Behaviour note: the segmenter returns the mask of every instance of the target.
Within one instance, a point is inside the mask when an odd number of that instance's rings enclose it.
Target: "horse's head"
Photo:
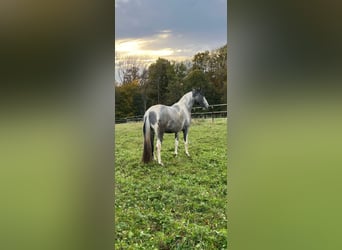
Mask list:
[[[196,103],[197,103],[203,107],[207,109],[209,108],[209,105],[202,91],[198,88],[199,89],[193,89],[192,92],[193,97]]]

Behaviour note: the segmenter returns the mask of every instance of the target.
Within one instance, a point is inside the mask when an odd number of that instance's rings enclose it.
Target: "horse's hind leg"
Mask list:
[[[150,136],[152,149],[152,155],[154,159],[155,160],[156,160],[156,156],[154,152],[154,134],[155,134],[153,129],[152,128]]]
[[[161,162],[161,141],[157,135],[157,141],[156,145],[157,151],[157,159],[159,164],[162,165],[164,164]]]
[[[188,151],[188,128],[186,128],[183,130],[184,142],[185,148],[185,152],[187,156],[191,156],[190,155]]]
[[[176,157],[178,153],[179,136],[179,133],[177,133],[179,132],[175,133],[175,152],[174,153]]]
[[[157,134],[156,132],[157,136],[157,141],[156,145],[157,151],[157,159],[159,164],[163,166],[163,163],[161,161],[161,148],[163,137],[163,133],[159,131],[159,128]]]

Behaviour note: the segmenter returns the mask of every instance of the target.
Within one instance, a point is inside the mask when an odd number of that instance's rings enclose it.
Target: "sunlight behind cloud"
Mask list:
[[[147,48],[143,46],[149,44],[154,41],[153,40],[147,41],[149,40],[144,40],[141,39],[137,40],[119,40],[115,42],[115,48],[116,52],[120,53],[121,56],[134,56],[132,55],[141,56],[147,56],[156,57],[169,56],[173,54],[174,54],[174,50],[170,48],[156,49],[147,49]]]
[[[167,33],[161,33],[163,34],[159,34],[158,37],[164,39],[168,38],[170,35]]]
[[[178,47],[186,42],[179,34],[174,34],[172,30],[164,29],[165,30],[160,30],[153,35],[146,37],[135,38],[129,39],[119,39],[115,40],[116,66],[122,60],[128,57],[144,58],[148,58],[150,63],[152,62],[160,57],[163,57],[169,60],[177,61],[190,59],[199,49],[194,46],[190,43],[187,43],[187,46]]]
[[[115,53],[116,79],[119,79],[117,72],[119,68],[132,66],[133,64],[142,69],[147,67],[159,58],[164,58],[173,61],[183,61],[190,60],[193,55],[199,51],[203,50],[203,46],[198,47],[186,41],[182,34],[175,33],[171,30],[166,29],[157,31],[154,35],[136,38],[115,39]],[[130,63],[132,60],[134,63]]]
[[[117,40],[119,41],[115,41],[115,49],[117,52],[128,53],[134,53],[141,50],[141,47],[144,42],[145,41],[137,40]]]
[[[166,49],[152,50],[141,50],[137,51],[136,55],[149,55],[154,57],[158,57],[169,56],[173,54],[174,54],[174,50],[173,50],[170,48],[164,48]]]
[[[133,65],[137,66],[142,69],[147,67],[156,60],[161,57],[170,60],[179,61],[189,59],[189,58],[185,53],[191,53],[190,49],[179,48],[175,40],[177,37],[173,35],[171,30],[160,30],[155,34],[151,36],[132,39],[119,39],[115,40],[115,60],[116,72],[115,70],[116,79],[119,79],[118,73],[119,68],[127,67],[131,67]],[[170,46],[171,44],[175,47]]]
[[[150,37],[141,38],[137,39],[123,39],[115,41],[115,49],[122,57],[129,56],[145,56],[154,58],[171,56],[175,54],[176,51],[180,51],[176,48],[165,47],[161,46],[161,41],[167,41],[172,38],[172,30],[161,30],[156,34]]]

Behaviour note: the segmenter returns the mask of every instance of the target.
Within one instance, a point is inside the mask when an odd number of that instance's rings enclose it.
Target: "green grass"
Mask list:
[[[227,124],[226,119],[216,119],[213,124],[210,120],[193,120],[189,135],[189,152],[191,157],[186,156],[184,150],[184,142],[180,140],[177,158],[173,155],[174,147],[174,134],[165,134],[161,154],[164,168],[155,162],[145,165],[141,163],[142,149],[142,123],[119,124],[115,126],[115,249],[227,249]]]

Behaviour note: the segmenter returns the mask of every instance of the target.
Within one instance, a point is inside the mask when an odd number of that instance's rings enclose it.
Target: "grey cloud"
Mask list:
[[[220,0],[174,0],[170,1],[152,0],[122,0],[116,3],[115,14],[115,33],[116,39],[127,38],[134,38],[144,36],[151,36],[162,30],[172,30],[173,32],[193,37],[206,36],[208,40],[222,39],[226,38],[227,26],[227,2]]]

